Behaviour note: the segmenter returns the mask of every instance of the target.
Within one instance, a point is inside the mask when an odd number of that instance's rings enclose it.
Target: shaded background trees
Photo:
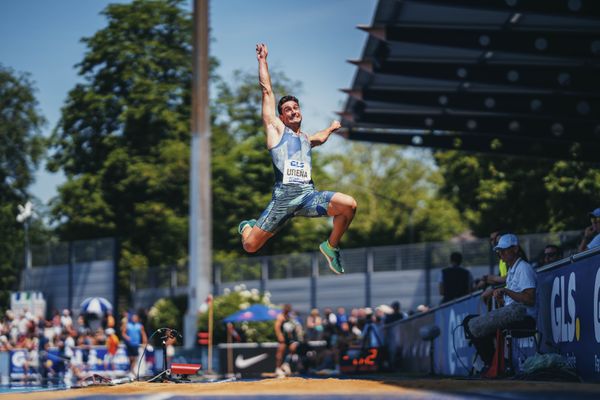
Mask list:
[[[33,180],[33,174],[43,154],[44,149],[41,129],[45,121],[38,109],[38,104],[34,94],[33,84],[27,75],[18,73],[0,64],[0,307],[4,307],[8,302],[8,291],[16,289],[15,285],[18,280],[19,267],[23,262],[23,249],[24,237],[22,225],[17,222],[18,204],[25,204],[28,198],[27,189]],[[35,232],[40,230],[39,223],[34,223],[32,237],[36,236]]]
[[[589,223],[587,213],[599,205],[600,181],[600,171],[596,165],[581,162],[494,156],[447,151],[435,153],[435,159],[445,180],[441,192],[444,197],[450,200],[460,212],[463,220],[478,236],[484,236],[498,228],[509,229],[519,233],[540,232],[580,229]]]
[[[127,287],[130,270],[142,270],[149,265],[159,265],[185,263],[187,239],[189,132],[191,69],[191,20],[188,12],[182,9],[183,1],[172,0],[163,2],[136,1],[126,5],[110,4],[104,11],[108,25],[89,38],[82,39],[88,48],[78,70],[85,81],[70,91],[59,122],[51,138],[53,154],[49,164],[51,172],[62,168],[68,181],[59,187],[59,196],[51,203],[54,220],[59,222],[58,231],[62,239],[69,240],[108,236],[117,237],[121,243],[119,276],[122,287]]]

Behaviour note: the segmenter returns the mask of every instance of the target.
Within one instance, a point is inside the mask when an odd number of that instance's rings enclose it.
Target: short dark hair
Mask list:
[[[451,252],[450,259],[451,263],[459,265],[460,264],[461,264],[463,258],[461,253],[459,252],[453,252],[452,254]]]
[[[289,101],[293,101],[297,103],[299,106],[299,102],[298,100],[295,96],[291,95],[288,95],[284,96],[279,100],[277,108],[280,115],[282,112],[282,105],[287,102]]]
[[[546,249],[554,249],[556,252],[557,257],[562,258],[563,256],[563,252],[560,246],[553,244],[547,244],[544,249],[544,254]]]

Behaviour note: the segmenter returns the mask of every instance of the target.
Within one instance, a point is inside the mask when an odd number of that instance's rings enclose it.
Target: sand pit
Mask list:
[[[227,395],[231,396],[280,394],[291,395],[341,395],[380,396],[389,395],[394,398],[401,396],[417,398],[422,397],[428,392],[466,395],[507,392],[524,394],[528,396],[534,393],[540,395],[561,392],[569,392],[575,399],[578,394],[600,399],[600,385],[558,382],[535,382],[500,380],[491,381],[473,380],[418,378],[414,379],[384,376],[379,379],[311,379],[295,377],[280,379],[267,379],[249,382],[241,381],[214,383],[190,383],[182,384],[137,382],[113,386],[103,386],[61,391],[38,392],[0,395],[0,400],[11,399],[54,399],[75,398],[95,395],[116,397],[127,395],[147,395],[168,394],[182,396]]]

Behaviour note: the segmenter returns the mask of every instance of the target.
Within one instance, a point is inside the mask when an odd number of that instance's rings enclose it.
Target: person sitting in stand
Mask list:
[[[471,339],[485,365],[489,367],[493,359],[494,351],[493,339],[498,329],[516,329],[533,330],[536,326],[537,309],[536,302],[536,294],[537,280],[535,272],[529,263],[520,257],[520,249],[517,236],[513,234],[505,234],[500,239],[494,250],[498,252],[501,259],[506,262],[508,269],[506,281],[506,287],[494,289],[493,296],[501,307],[483,315],[467,317],[463,323],[466,337]]]

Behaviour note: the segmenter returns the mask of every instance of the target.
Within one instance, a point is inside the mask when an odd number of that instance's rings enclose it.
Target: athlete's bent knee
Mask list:
[[[351,215],[354,215],[356,211],[357,207],[357,203],[355,199],[352,197],[351,196],[347,205],[347,213]]]
[[[243,243],[243,247],[246,252],[250,253],[254,253],[258,251],[263,245],[264,243],[259,240],[253,239],[252,237],[248,237]]]
[[[350,207],[353,213],[354,212],[355,212],[357,208],[357,204],[356,200],[352,197],[351,198],[351,202]]]
[[[252,241],[247,241],[243,243],[243,247],[245,251],[249,253],[253,253],[257,252],[260,248],[256,242]]]

